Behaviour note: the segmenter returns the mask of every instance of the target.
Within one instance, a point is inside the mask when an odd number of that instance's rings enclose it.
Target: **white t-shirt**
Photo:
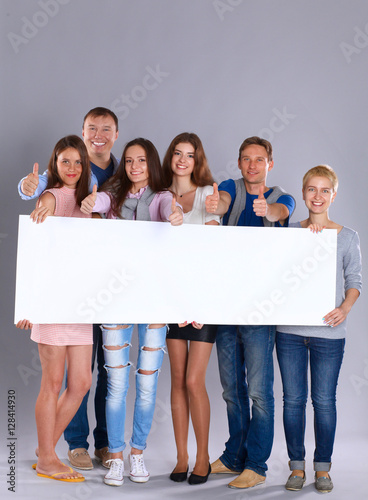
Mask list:
[[[213,214],[208,213],[205,208],[205,202],[207,196],[213,194],[213,187],[210,185],[202,187],[197,187],[193,204],[191,212],[184,213],[183,222],[185,224],[204,224],[208,222],[213,220],[220,223],[220,216]],[[180,199],[178,201],[180,204]]]

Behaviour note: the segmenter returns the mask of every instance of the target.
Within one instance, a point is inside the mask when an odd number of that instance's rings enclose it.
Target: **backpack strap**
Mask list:
[[[278,186],[273,186],[275,187],[271,187],[272,191],[266,200],[268,204],[278,203],[277,202],[278,200],[282,195],[287,194],[282,188]],[[273,227],[275,226],[275,222],[271,222],[265,217],[263,217],[263,221],[264,227]]]
[[[240,216],[246,205],[246,191],[244,183],[243,178],[234,180],[236,190],[235,197],[231,211],[229,215],[228,222],[228,226],[236,226],[240,217]]]

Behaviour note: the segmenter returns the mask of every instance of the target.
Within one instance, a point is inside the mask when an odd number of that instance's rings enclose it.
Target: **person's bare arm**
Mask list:
[[[55,197],[49,192],[47,192],[42,195],[37,204],[37,206],[30,216],[33,221],[37,223],[42,223],[49,216],[54,215],[56,203]]]

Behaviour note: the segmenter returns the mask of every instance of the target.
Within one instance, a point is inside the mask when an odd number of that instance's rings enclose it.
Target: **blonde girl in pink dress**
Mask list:
[[[33,325],[27,320],[23,320],[16,324],[18,328],[25,329],[32,328],[31,339],[37,342],[42,369],[41,385],[35,409],[38,439],[38,461],[35,467],[38,476],[68,482],[80,482],[85,480],[83,476],[61,462],[55,451],[55,447],[60,437],[78,409],[91,384],[91,362],[93,338],[92,333],[92,325],[78,324],[45,324]],[[91,217],[80,212],[80,203],[88,195],[89,173],[90,166],[87,150],[82,140],[78,136],[72,135],[63,138],[56,144],[48,165],[48,185],[37,203],[36,208],[31,214],[31,219],[37,223],[41,223],[49,216],[74,217]],[[67,366],[67,387],[59,397],[64,378],[65,362]]]

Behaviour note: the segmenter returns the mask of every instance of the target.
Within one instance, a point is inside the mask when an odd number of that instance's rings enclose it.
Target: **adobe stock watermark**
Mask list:
[[[268,127],[265,127],[259,130],[257,135],[271,142],[272,142],[276,134],[281,132],[285,130],[286,126],[290,124],[291,121],[295,119],[297,115],[288,112],[285,105],[281,111],[276,107],[272,109],[273,115],[269,121]]]
[[[105,486],[102,481],[97,482],[91,481],[86,481],[79,484],[73,490],[72,494],[64,493],[60,496],[60,500],[87,500],[91,498],[94,499],[100,497],[105,497],[102,493],[106,493]],[[101,494],[99,495],[96,491],[101,489]]]
[[[32,356],[31,361],[31,366],[27,366],[23,364],[19,364],[17,367],[17,370],[25,386],[28,386],[30,377],[36,377],[40,375],[42,371],[40,359],[38,349],[32,347],[31,352]]]
[[[97,292],[97,293],[87,297],[83,302],[78,305],[76,311],[79,316],[84,318],[88,322],[95,322],[94,320],[97,312],[101,311],[113,301],[114,296],[121,294],[129,285],[129,282],[133,281],[135,278],[129,275],[127,270],[124,268],[120,271],[114,270],[107,284]]]
[[[155,409],[150,432],[151,435],[156,432],[159,428],[161,426],[171,419],[171,409],[170,396],[166,396],[165,402],[158,397],[156,399]]]
[[[353,38],[350,43],[344,41],[339,44],[341,50],[344,57],[348,64],[350,64],[354,55],[359,55],[364,48],[368,47],[368,24],[367,22],[363,29],[362,29],[357,26],[353,27],[355,34]]]
[[[243,3],[244,0],[214,0],[213,2],[213,6],[216,13],[220,20],[222,21],[225,19],[225,15],[228,13],[232,13],[236,7]]]
[[[111,108],[120,120],[124,120],[129,116],[130,112],[138,107],[140,103],[146,99],[150,92],[158,88],[158,87],[166,78],[170,76],[170,73],[162,70],[158,63],[154,68],[150,66],[145,66],[146,74],[144,75],[140,84],[133,87],[133,89],[127,94],[123,94],[112,102]]]
[[[22,364],[17,365],[17,369],[18,373],[24,384],[27,387],[29,383],[29,379],[32,377],[36,377],[40,376],[42,372],[42,367],[39,352],[37,348],[31,348],[31,361],[30,366]],[[53,348],[54,346],[51,345],[44,349],[43,355],[45,359],[53,360],[55,355]],[[60,341],[60,345],[62,345],[63,338],[61,336]],[[56,342],[57,342],[57,337],[55,338]]]
[[[364,388],[368,389],[368,359],[364,359],[364,366],[362,374],[363,376],[355,374],[351,374],[349,377],[349,380],[353,387],[355,392],[358,396],[361,396],[362,392],[363,387]]]
[[[271,109],[273,114],[270,119],[267,127],[260,129],[256,135],[272,142],[276,134],[281,133],[291,122],[297,118],[297,115],[291,113],[283,106],[282,110],[275,107]],[[233,160],[226,164],[225,170],[218,172],[215,176],[217,184],[230,178],[235,178],[239,177],[239,173],[238,162]]]
[[[240,171],[238,166],[238,162],[234,160],[230,161],[226,165],[225,169],[215,174],[214,177],[216,181],[217,184],[220,184],[222,181],[227,180],[230,178],[235,179],[239,177]]]
[[[270,317],[280,305],[284,304],[288,297],[298,291],[301,287],[304,281],[308,280],[310,276],[317,272],[324,261],[328,259],[330,255],[334,254],[335,250],[334,240],[328,241],[321,239],[319,245],[314,248],[313,255],[308,256],[303,259],[300,264],[293,264],[288,270],[284,272],[281,278],[281,284],[280,288],[275,288],[269,293],[268,297],[262,300],[255,300],[252,305],[253,309],[247,316],[246,321],[242,324],[257,325],[261,325],[265,323],[265,319]],[[285,290],[282,289],[282,284],[287,285]]]
[[[41,9],[34,13],[30,19],[25,16],[21,18],[22,25],[20,29],[20,33],[8,32],[7,37],[15,53],[18,54],[21,47],[28,44],[38,33],[38,32],[48,24],[50,19],[56,16],[59,12],[60,6],[68,4],[71,0],[39,0],[37,3]]]

